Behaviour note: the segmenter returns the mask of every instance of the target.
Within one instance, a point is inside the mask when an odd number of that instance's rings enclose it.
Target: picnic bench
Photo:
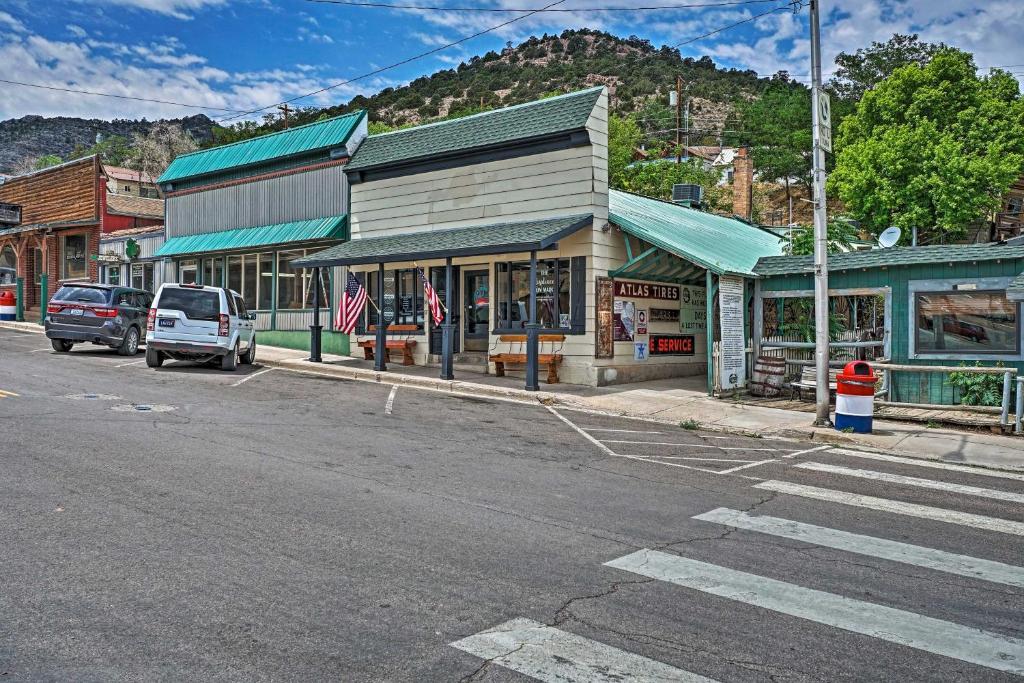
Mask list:
[[[526,347],[527,335],[509,334],[499,336],[492,352],[501,344],[508,344],[508,350],[500,353],[491,353],[487,359],[495,364],[495,375],[499,377],[505,376],[505,366],[512,364],[525,364],[527,360]],[[559,382],[558,373],[558,365],[564,360],[561,352],[565,339],[565,335],[559,334],[538,334],[539,343],[538,364],[542,366],[547,366],[548,371],[546,383],[551,384]]]
[[[418,342],[409,336],[419,331],[416,325],[409,325],[392,325],[387,328],[387,332],[406,335],[401,338],[386,338],[385,343],[385,360],[390,363],[392,350],[401,350],[402,356],[402,365],[407,366],[414,365],[412,352]],[[376,338],[358,340],[357,345],[363,349],[365,360],[375,360]],[[370,325],[369,332],[376,333],[377,325]]]
[[[803,399],[805,392],[816,392],[817,386],[817,371],[815,366],[803,366],[799,380],[789,383],[793,396]],[[837,375],[843,370],[840,368],[829,368],[829,389],[831,395],[837,391]],[[885,386],[884,379],[884,370],[876,370],[880,386]],[[881,389],[875,392],[876,397],[882,393]]]

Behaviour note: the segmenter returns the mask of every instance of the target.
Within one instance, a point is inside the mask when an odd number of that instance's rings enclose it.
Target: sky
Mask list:
[[[536,13],[457,46],[357,80],[350,80],[519,17],[524,14],[358,7],[302,0],[0,0],[0,79],[166,101],[158,103],[67,93],[0,82],[0,120],[32,114],[94,118],[174,118],[203,112],[221,122],[235,121],[241,112],[274,105],[292,97],[336,86],[293,103],[300,106],[336,104],[417,78],[534,35],[584,27],[648,39],[656,46],[681,42],[785,4],[785,0],[748,0],[728,6],[619,12],[595,12],[600,7],[640,7],[688,4],[720,4],[729,0],[564,0],[555,7],[572,11]],[[1024,0],[821,0],[823,63],[827,79],[836,54],[888,39],[894,32],[917,33],[927,42],[944,42],[974,53],[979,67],[999,66],[1024,77]],[[682,56],[711,56],[719,66],[753,70],[768,76],[782,69],[807,82],[809,73],[808,12],[781,11],[681,47]],[[539,8],[555,0],[378,0],[383,2],[448,7]],[[256,119],[263,111],[242,116]]]

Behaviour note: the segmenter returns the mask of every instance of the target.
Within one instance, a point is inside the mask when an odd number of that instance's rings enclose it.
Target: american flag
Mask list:
[[[367,292],[355,277],[353,273],[349,272],[347,278],[347,285],[342,295],[340,304],[337,314],[335,328],[346,334],[351,334],[356,327],[367,301]]]
[[[417,269],[424,286],[425,296],[428,303],[435,326],[440,325],[444,319],[439,298],[436,291],[429,282],[424,273],[423,268]]]

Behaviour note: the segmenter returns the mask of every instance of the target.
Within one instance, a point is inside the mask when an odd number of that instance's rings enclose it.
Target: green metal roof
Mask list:
[[[438,122],[366,137],[346,168],[348,172],[432,158],[565,132],[584,129],[603,89],[599,87],[456,119]]]
[[[222,172],[235,168],[255,165],[316,150],[344,145],[366,114],[364,110],[353,113],[304,125],[246,140],[180,155],[175,158],[157,181],[161,184],[192,177]]]
[[[718,274],[733,274],[751,277],[755,265],[760,257],[782,254],[780,239],[770,232],[736,219],[716,215],[664,201],[615,190],[610,190],[609,195],[610,219],[626,233]]]
[[[554,248],[560,239],[593,224],[593,216],[588,214],[519,222],[513,222],[440,230],[434,230],[372,238],[358,238],[295,261],[293,265],[304,267],[389,263],[422,259],[532,251]]]
[[[169,239],[154,254],[160,257],[251,248],[305,241],[347,238],[348,223],[346,214],[336,216],[246,228],[240,228],[204,234],[174,237]]]
[[[969,244],[965,245],[935,245],[912,247],[896,247],[832,254],[828,255],[828,267],[830,271],[926,264],[1024,258],[1024,245],[1017,246],[994,244]],[[778,256],[759,260],[755,269],[758,275],[765,276],[813,273],[813,256]]]

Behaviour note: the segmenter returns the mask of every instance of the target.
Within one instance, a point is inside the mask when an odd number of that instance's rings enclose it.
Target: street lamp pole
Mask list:
[[[816,426],[831,426],[829,403],[829,311],[827,249],[827,225],[825,153],[823,142],[823,125],[830,125],[830,121],[823,121],[823,98],[827,103],[827,96],[823,93],[822,80],[819,11],[820,0],[810,0],[810,23],[812,92],[813,159],[813,205],[815,296],[815,363],[817,379],[816,388]],[[827,144],[830,146],[830,130]],[[825,113],[831,118],[826,106]]]

